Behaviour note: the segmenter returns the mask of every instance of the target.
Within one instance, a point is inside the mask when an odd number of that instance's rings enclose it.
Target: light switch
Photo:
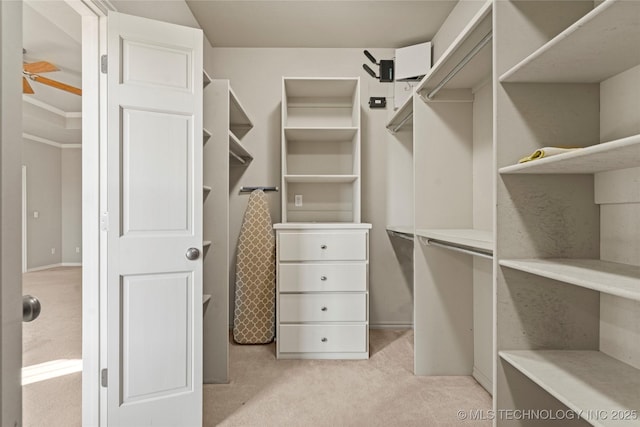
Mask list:
[[[33,218],[37,218],[35,219],[39,218],[39,211],[33,211]]]
[[[303,196],[301,195],[295,195],[294,198],[295,207],[302,207],[303,205]]]

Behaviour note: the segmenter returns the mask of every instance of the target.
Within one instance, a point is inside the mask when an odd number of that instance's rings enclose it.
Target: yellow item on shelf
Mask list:
[[[544,147],[534,151],[532,154],[519,160],[518,163],[523,163],[535,160],[546,157],[548,157],[580,149],[581,148],[571,148],[549,147]]]

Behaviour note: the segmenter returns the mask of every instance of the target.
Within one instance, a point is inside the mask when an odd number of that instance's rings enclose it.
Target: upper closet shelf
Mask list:
[[[575,174],[594,173],[612,170],[623,169],[640,166],[640,134],[609,142],[598,144],[581,149],[549,157],[500,168],[500,174]]]
[[[414,241],[414,230],[412,226],[387,226],[386,229],[391,235],[393,235],[410,240]]]
[[[211,83],[212,80],[208,73],[203,69],[203,88],[207,86]]]
[[[231,158],[237,163],[244,165],[248,163],[253,160],[253,156],[249,153],[234,134],[233,132],[229,131],[229,153]]]
[[[405,101],[401,107],[397,110],[389,121],[386,126],[388,130],[394,133],[398,132],[403,126],[408,125],[413,125],[413,96],[409,96]]]
[[[452,89],[472,89],[491,78],[492,62],[492,10],[493,0],[487,0],[482,7],[438,60],[416,88],[416,92],[420,94],[426,101],[438,101],[437,93],[443,88]]]
[[[356,127],[285,127],[284,130],[285,136],[287,141],[314,142],[336,142],[343,141],[348,142],[352,141],[358,130]]]
[[[462,252],[477,256],[491,258],[493,253],[493,234],[491,231],[471,229],[416,229],[415,235],[423,239],[428,244]]]
[[[512,68],[500,77],[500,82],[518,82],[559,83],[563,82],[578,83],[597,83],[628,69],[640,64],[640,2],[623,0],[606,0],[568,28]]]
[[[348,183],[356,181],[359,177],[356,175],[284,175],[285,181],[289,183]]]
[[[621,297],[640,301],[640,267],[631,265],[603,261],[596,259],[522,259],[506,260],[500,260],[500,265],[532,274]]]
[[[357,84],[357,80],[352,78],[328,78],[316,79],[288,77],[284,79],[285,100],[286,98],[288,108],[302,108],[309,107],[320,108],[324,107],[331,108],[339,108],[343,107],[350,108],[354,105],[354,96],[356,92]]]
[[[235,128],[246,128],[247,130],[253,127],[252,122],[238,98],[232,88],[229,85],[230,97],[230,127]]]
[[[517,351],[500,351],[499,356],[570,409],[576,412],[591,425],[603,427],[612,426],[638,426],[638,419],[632,414],[640,408],[640,371],[603,353],[597,351],[563,350],[521,350]]]

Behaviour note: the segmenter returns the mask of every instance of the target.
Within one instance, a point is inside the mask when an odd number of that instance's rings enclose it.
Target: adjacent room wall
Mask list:
[[[370,110],[368,106],[369,96],[393,96],[393,84],[377,82],[361,68],[366,59],[360,49],[250,48],[214,48],[212,57],[207,58],[206,67],[216,78],[229,79],[233,88],[253,120],[254,128],[242,139],[255,158],[245,171],[232,170],[230,212],[231,271],[230,284],[230,295],[234,295],[235,256],[238,236],[248,197],[237,193],[240,186],[272,185],[280,186],[281,111],[282,77],[302,77],[361,76],[362,129],[362,221],[373,224],[370,243],[370,320],[372,325],[412,325],[412,290],[403,276],[389,237],[386,232],[387,218],[387,131],[385,127],[388,115],[387,109]],[[268,197],[273,222],[280,222],[280,193],[269,193]],[[393,49],[368,49],[376,58],[391,58],[395,54]],[[393,102],[389,97],[387,107],[392,109]]]
[[[76,252],[76,246],[81,248],[82,234],[81,179],[81,148],[63,148],[23,138],[22,162],[27,168],[27,269],[31,270],[69,264],[81,264],[83,254]],[[38,218],[34,217],[34,211],[38,211]]]

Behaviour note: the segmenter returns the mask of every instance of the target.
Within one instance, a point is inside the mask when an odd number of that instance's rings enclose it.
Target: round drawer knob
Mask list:
[[[325,312],[329,309],[325,306],[323,306],[321,309],[321,311]]]
[[[321,340],[321,342],[325,343],[329,340],[325,337],[323,337]]]
[[[323,275],[320,277],[321,282],[322,281],[326,281],[327,280],[327,276]]]
[[[319,247],[322,247],[320,248],[324,250],[327,249],[327,245],[325,244],[323,244]]]

